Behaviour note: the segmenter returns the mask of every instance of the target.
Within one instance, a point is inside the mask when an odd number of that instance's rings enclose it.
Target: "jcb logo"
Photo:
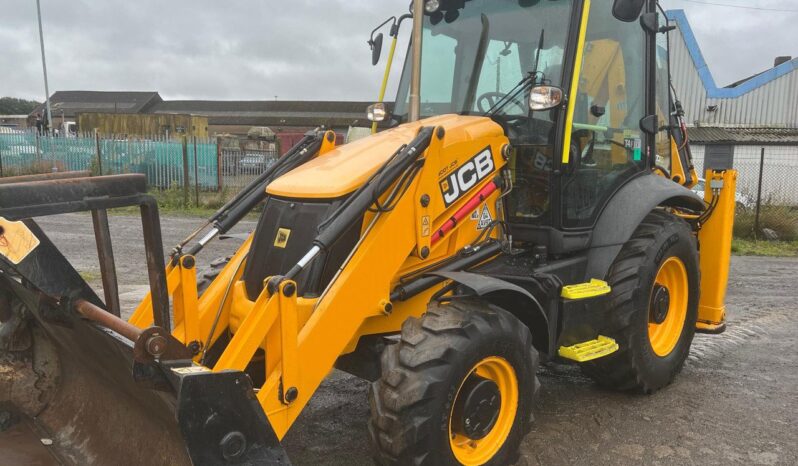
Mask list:
[[[489,146],[464,164],[454,172],[440,182],[441,190],[446,207],[451,205],[464,195],[481,181],[488,177],[495,169],[492,153]]]

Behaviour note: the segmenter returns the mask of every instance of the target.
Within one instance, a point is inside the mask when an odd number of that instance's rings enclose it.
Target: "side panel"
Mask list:
[[[665,178],[650,173],[633,179],[618,191],[607,204],[596,225],[590,250],[588,254],[588,264],[585,279],[603,278],[622,247],[630,238],[640,223],[651,211],[660,206],[682,207],[697,211],[703,211],[706,205],[697,194]]]
[[[720,333],[725,327],[725,299],[729,275],[731,248],[736,202],[735,197],[737,172],[733,170],[722,172],[707,171],[706,177],[708,186],[722,181],[723,185],[714,212],[703,226],[699,234],[700,249],[701,295],[699,304],[698,329],[711,333]],[[705,193],[707,202],[712,202],[714,195],[711,189],[706,189]]]

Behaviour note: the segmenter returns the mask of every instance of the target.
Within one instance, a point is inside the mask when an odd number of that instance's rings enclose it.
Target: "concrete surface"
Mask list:
[[[673,385],[650,397],[602,391],[572,366],[552,365],[541,369],[542,395],[538,404],[536,426],[523,442],[521,465],[570,465],[607,464],[628,465],[793,465],[798,464],[798,328],[798,259],[734,257],[728,300],[729,330],[722,336],[697,335],[687,366]],[[366,422],[368,416],[367,383],[335,371],[319,390],[284,442],[296,465],[372,465]],[[125,305],[130,309],[146,290],[146,277],[138,218],[126,216],[112,216],[111,225]],[[97,285],[99,274],[89,216],[78,214],[43,219],[40,223],[75,266]],[[200,221],[194,218],[176,217],[162,222],[167,251]],[[215,244],[201,257],[200,266],[235,249],[235,240]],[[254,220],[242,223],[240,230],[254,229]]]

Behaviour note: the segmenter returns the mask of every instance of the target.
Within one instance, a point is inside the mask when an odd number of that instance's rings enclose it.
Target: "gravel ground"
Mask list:
[[[537,423],[523,443],[521,465],[610,464],[690,465],[695,464],[798,465],[798,358],[794,350],[798,346],[797,259],[734,257],[728,298],[729,330],[722,336],[697,335],[687,366],[673,385],[649,397],[603,391],[572,366],[550,365],[541,370],[542,393],[537,407]],[[367,428],[367,383],[335,371],[321,387],[284,441],[296,465],[371,465]],[[125,307],[131,308],[146,290],[146,273],[138,218],[114,215],[111,224]],[[99,274],[89,216],[78,214],[47,218],[40,223],[75,266],[97,286]],[[196,218],[171,217],[163,221],[164,244],[169,248],[200,222]],[[234,249],[238,241],[215,242],[204,254],[199,266]],[[255,224],[251,220],[238,227],[242,231],[252,230]]]

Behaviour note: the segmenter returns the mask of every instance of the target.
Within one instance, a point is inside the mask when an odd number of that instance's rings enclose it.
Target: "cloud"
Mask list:
[[[51,92],[57,90],[158,90],[167,99],[270,99],[371,100],[376,97],[383,69],[370,67],[370,53],[366,44],[371,29],[389,16],[407,12],[408,0],[290,0],[200,0],[74,1],[41,0]],[[725,84],[771,67],[774,56],[798,53],[792,49],[798,42],[798,30],[791,26],[797,15],[729,9],[696,4],[680,0],[663,0],[665,8],[685,8],[718,84]],[[32,1],[0,0],[0,45],[0,94],[40,99],[44,96],[35,5]],[[794,1],[772,0],[766,6],[794,8]],[[401,45],[396,68],[400,68],[405,50]]]
[[[777,56],[787,55],[795,57],[798,53],[798,29],[794,25],[798,17],[798,13],[789,13],[707,5],[684,0],[661,0],[665,8],[684,9],[696,36],[698,43],[718,86],[724,86],[768,69],[772,67]],[[798,9],[798,3],[793,0],[767,0],[756,2],[757,7],[793,10]],[[751,7],[753,2],[741,0],[706,0],[710,2]]]

